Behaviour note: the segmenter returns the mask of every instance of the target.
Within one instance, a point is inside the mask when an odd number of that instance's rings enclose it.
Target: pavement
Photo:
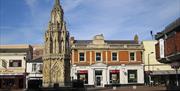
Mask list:
[[[0,89],[0,91],[26,91],[23,89]]]
[[[104,88],[100,87],[96,88],[87,88],[87,91],[166,91],[166,87],[162,86],[155,87],[143,86],[121,86],[123,87],[118,87],[114,88],[116,87],[112,88],[113,87],[109,88]],[[13,89],[9,90],[4,90],[0,89],[0,91],[26,91],[22,89],[21,89],[13,90],[15,89],[11,90]]]
[[[118,87],[114,88],[116,87],[112,88],[88,88],[87,91],[166,91],[166,87],[160,86],[161,87],[156,87],[142,86],[126,86],[124,87]]]

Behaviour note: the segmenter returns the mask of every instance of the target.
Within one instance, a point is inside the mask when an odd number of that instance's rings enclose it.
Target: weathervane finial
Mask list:
[[[59,5],[60,3],[60,1],[59,0],[55,0],[55,5]]]

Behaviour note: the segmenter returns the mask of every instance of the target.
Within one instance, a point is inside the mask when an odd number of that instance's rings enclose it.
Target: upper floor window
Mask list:
[[[130,61],[135,61],[135,52],[130,52]]]
[[[117,61],[117,52],[113,52],[112,55],[112,61]]]
[[[2,67],[7,68],[7,64],[6,60],[2,59],[0,59],[1,62],[2,60]]]
[[[36,70],[36,65],[38,64],[32,64],[32,72],[35,72]]]
[[[9,63],[9,67],[21,67],[22,65],[22,60],[10,60]]]
[[[102,53],[98,52],[96,54],[96,61],[101,61],[101,54]]]
[[[85,60],[84,53],[82,52],[80,53],[79,54],[79,61],[85,61],[84,58]]]

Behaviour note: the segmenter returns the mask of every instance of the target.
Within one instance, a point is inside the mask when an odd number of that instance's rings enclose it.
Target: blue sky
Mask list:
[[[180,17],[180,0],[61,0],[62,5],[65,13],[65,19],[67,23],[67,27],[70,32],[71,36],[73,36],[77,39],[92,39],[93,36],[99,34],[104,34],[105,39],[116,40],[129,40],[133,39],[134,35],[138,33],[140,40],[151,40],[150,31],[152,30],[154,34],[161,31],[170,23],[179,17]],[[42,44],[44,40],[43,41],[44,33],[47,28],[48,22],[50,18],[50,13],[54,3],[54,0],[0,0],[0,44]]]

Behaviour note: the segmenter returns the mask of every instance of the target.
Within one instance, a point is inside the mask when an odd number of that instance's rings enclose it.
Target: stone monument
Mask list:
[[[47,31],[45,33],[44,41],[45,39],[44,45],[43,64],[43,87],[53,87],[55,84],[61,86],[61,87],[69,85],[68,84],[69,81],[70,83],[70,54],[69,37],[69,33],[66,28],[66,24],[63,17],[63,10],[60,4],[60,2],[59,0],[55,0],[55,3],[53,8],[51,12],[51,18],[49,22]]]

